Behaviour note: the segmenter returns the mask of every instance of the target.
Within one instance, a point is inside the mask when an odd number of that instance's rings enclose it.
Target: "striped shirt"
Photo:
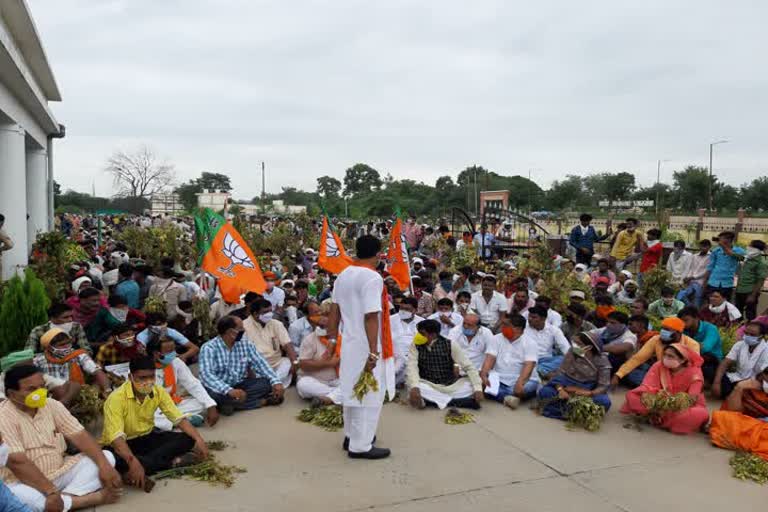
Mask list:
[[[253,343],[244,338],[236,342],[230,350],[226,343],[218,336],[203,344],[199,354],[200,377],[205,387],[218,394],[226,394],[247,377],[250,369],[268,379],[273,386],[282,383],[266,360],[259,353]]]
[[[43,474],[49,480],[53,480],[64,474],[82,459],[83,455],[67,456],[65,438],[82,432],[84,428],[67,410],[64,405],[49,397],[45,406],[38,410],[33,417],[18,409],[9,399],[0,404],[0,434],[4,443],[8,446],[10,453],[23,453]],[[14,483],[18,479],[4,466],[0,471],[0,478],[6,483]]]
[[[89,354],[84,353],[65,363],[56,363],[48,361],[44,352],[36,355],[33,360],[33,364],[39,368],[45,374],[53,376],[66,381],[70,380],[70,364],[75,361],[80,367],[85,375],[92,375],[102,368],[96,363]]]

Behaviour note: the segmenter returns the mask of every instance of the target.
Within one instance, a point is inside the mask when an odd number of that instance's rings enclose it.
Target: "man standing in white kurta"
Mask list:
[[[356,261],[340,273],[335,283],[332,298],[334,305],[331,311],[328,328],[329,338],[333,338],[340,329],[342,339],[340,369],[340,375],[345,437],[344,446],[350,458],[374,459],[387,458],[391,450],[373,445],[386,390],[394,397],[394,361],[392,357],[384,360],[382,356],[381,329],[382,313],[382,307],[383,279],[375,270],[381,245],[378,239],[368,234],[356,240]],[[378,384],[378,391],[369,391],[360,402],[354,395],[353,389],[364,368],[371,370]]]

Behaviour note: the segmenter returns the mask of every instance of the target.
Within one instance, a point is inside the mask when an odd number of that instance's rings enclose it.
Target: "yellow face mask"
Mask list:
[[[426,336],[422,335],[422,334],[417,332],[414,337],[413,340],[414,344],[418,346],[419,345],[423,345],[427,343],[429,341]]]
[[[46,388],[38,388],[27,395],[24,402],[27,407],[36,409],[44,407],[46,405],[48,392]]]

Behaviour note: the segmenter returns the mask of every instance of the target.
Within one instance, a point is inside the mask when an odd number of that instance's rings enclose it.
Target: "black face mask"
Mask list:
[[[238,333],[235,339],[235,341],[241,341],[244,335],[244,331],[238,331]]]

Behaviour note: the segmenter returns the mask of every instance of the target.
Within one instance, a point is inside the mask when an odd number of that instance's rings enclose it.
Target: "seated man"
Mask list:
[[[556,311],[551,308],[552,300],[546,296],[541,295],[536,297],[534,301],[536,306],[546,310],[546,324],[560,329],[563,323],[562,316]],[[522,315],[527,321],[530,309],[522,313]]]
[[[455,311],[464,317],[471,308],[471,304],[472,298],[471,294],[467,291],[459,291],[456,297]]]
[[[68,303],[73,309],[73,320],[83,326],[87,337],[89,335],[89,327],[96,317],[100,310],[106,306],[106,298],[97,288],[89,287],[81,287],[77,296],[70,297]],[[89,337],[88,342],[93,342],[98,341]]]
[[[144,329],[145,315],[141,311],[129,308],[126,299],[119,295],[111,295],[108,300],[109,308],[101,308],[93,320],[88,326],[86,330],[86,334],[93,345],[97,346],[103,344],[110,335],[113,328],[121,323],[132,325],[138,330]]]
[[[0,476],[13,494],[30,509],[37,512],[53,510],[67,510],[92,507],[115,502],[119,495],[121,480],[114,468],[115,460],[110,452],[103,452],[95,440],[60,402],[47,397],[43,375],[37,367],[30,365],[20,365],[10,369],[5,373],[4,382],[8,399],[0,404],[0,435],[9,452],[7,467],[0,469]],[[81,451],[77,456],[66,455],[64,439]]]
[[[406,364],[410,353],[410,348],[413,343],[413,339],[417,331],[417,325],[425,319],[415,314],[418,307],[418,300],[413,297],[407,297],[402,299],[397,317],[391,317],[392,322],[397,326],[393,330],[393,346],[395,354],[395,364],[396,382],[399,384],[405,382]]]
[[[683,302],[675,298],[675,293],[673,288],[666,286],[661,289],[661,298],[653,302],[649,306],[649,315],[662,319],[670,317],[674,317],[686,306]]]
[[[732,325],[737,324],[741,321],[742,315],[738,308],[726,299],[721,290],[715,289],[709,292],[708,301],[708,305],[703,306],[699,312],[699,317],[703,320],[715,325],[717,327],[729,327]]]
[[[73,381],[81,385],[86,384],[86,376],[90,376],[106,397],[111,387],[106,374],[84,349],[74,349],[72,339],[63,331],[57,328],[53,328],[43,335],[40,341],[43,352],[34,356],[33,364],[46,374],[52,375],[66,381]]]
[[[64,380],[50,375],[43,374],[44,386],[47,390],[50,396],[60,402],[66,407],[70,405],[78,395],[82,386],[76,382]],[[7,356],[0,358],[0,385],[0,402],[6,400],[4,382],[5,372],[16,366],[32,365],[34,354],[32,350],[26,350],[9,353]]]
[[[475,368],[479,371],[482,367],[488,345],[493,337],[491,330],[484,326],[480,325],[480,316],[475,312],[470,310],[465,315],[462,324],[455,327],[449,333],[448,339],[457,342],[470,360]]]
[[[454,312],[454,305],[452,300],[448,298],[442,298],[437,303],[437,307],[438,311],[430,316],[429,319],[438,321],[441,327],[440,335],[446,339],[448,337],[451,330],[462,323],[462,316],[458,313]]]
[[[177,408],[168,392],[161,386],[156,385],[155,360],[147,355],[131,359],[129,379],[109,396],[104,405],[104,427],[101,442],[116,455],[116,468],[126,483],[150,493],[155,483],[148,477],[160,471],[192,464],[208,457],[207,445],[196,429]],[[155,415],[158,408],[180,432],[168,432],[155,430]],[[196,453],[190,453],[193,448]]]
[[[199,347],[202,343],[202,330],[201,325],[198,319],[194,318],[194,307],[192,301],[181,301],[177,307],[177,316],[171,321],[169,321],[169,328],[173,328],[195,345]]]
[[[218,336],[204,344],[200,356],[200,378],[209,395],[217,402],[220,412],[226,416],[232,415],[235,410],[255,409],[267,405],[277,405],[283,402],[284,388],[279,378],[252,343],[243,338],[243,322],[239,318],[227,316],[217,322]]]
[[[559,419],[565,419],[566,414],[567,402],[572,396],[587,396],[608,411],[611,405],[610,399],[607,393],[610,385],[611,364],[607,356],[602,350],[602,345],[598,336],[582,332],[574,338],[572,347],[566,354],[563,361],[552,380],[539,390],[538,396],[540,401],[544,404],[542,414],[547,417]]]
[[[712,384],[718,367],[723,358],[722,346],[722,342],[719,331],[713,324],[704,321],[699,318],[699,312],[694,306],[687,306],[681,310],[678,316],[685,324],[685,334],[692,338],[700,344],[700,354],[704,361],[702,368],[703,373],[706,384]]]
[[[112,332],[106,343],[100,346],[96,358],[96,362],[103,367],[120,364],[128,362],[135,357],[146,354],[146,350],[143,344],[139,343],[136,339],[136,335],[133,327],[126,324],[120,324],[112,329]]]
[[[76,347],[91,353],[91,348],[84,329],[82,325],[73,321],[73,312],[72,307],[64,303],[54,303],[48,310],[48,315],[49,321],[41,325],[37,326],[31,331],[25,348],[37,353],[42,351],[40,344],[40,338],[53,327],[58,328],[70,335]]]
[[[339,335],[336,340],[328,338],[326,329],[331,303],[325,303],[318,308],[316,317],[314,321],[317,325],[314,331],[302,340],[299,356],[299,363],[300,371],[296,387],[300,397],[304,399],[312,399],[314,404],[330,405],[334,403],[341,404],[340,385],[338,370],[340,361],[341,339]]]
[[[251,342],[277,375],[284,387],[290,386],[299,363],[298,357],[287,331],[282,323],[274,318],[273,307],[271,302],[265,299],[259,299],[252,305],[252,315],[242,323],[245,333],[245,338]]]
[[[740,382],[756,379],[758,373],[768,366],[768,344],[765,340],[765,328],[762,324],[753,321],[747,324],[743,338],[735,343],[727,355],[720,363],[717,368],[712,385],[713,395],[717,398],[727,399]]]
[[[603,346],[603,351],[608,353],[614,371],[620,367],[632,353],[636,347],[637,341],[636,336],[628,329],[628,317],[625,313],[617,311],[612,311],[606,315],[605,327],[588,332],[591,335],[598,335]]]
[[[547,376],[557,370],[565,355],[570,349],[570,343],[566,338],[560,328],[547,323],[548,310],[542,306],[534,306],[528,310],[528,322],[525,332],[527,339],[534,341],[538,348],[538,358],[537,367],[538,373],[542,376]]]
[[[206,419],[209,426],[215,425],[218,420],[219,416],[215,401],[208,395],[202,384],[192,373],[187,365],[178,357],[175,351],[175,342],[170,338],[164,337],[157,341],[152,341],[147,348],[149,355],[154,358],[156,366],[156,384],[163,387],[167,391],[178,410],[188,418],[194,427],[200,427]],[[173,424],[159,409],[155,414],[155,427],[161,430],[169,431],[173,429]]]
[[[629,305],[635,302],[639,295],[639,288],[637,282],[633,280],[627,280],[624,284],[624,288],[615,295],[615,302],[618,304]]]
[[[501,332],[493,337],[486,350],[486,357],[480,374],[485,390],[486,395],[512,409],[516,409],[522,400],[534,397],[538,389],[540,380],[535,368],[538,357],[538,347],[536,343],[525,335],[526,325],[525,319],[520,315],[505,313],[501,321]]]
[[[480,409],[479,402],[483,399],[482,384],[477,370],[457,342],[448,340],[440,334],[441,326],[437,320],[429,319],[419,323],[417,327],[418,331],[411,346],[406,373],[406,381],[409,392],[409,400],[412,406],[421,409],[428,403],[433,404],[442,409],[448,406]],[[462,370],[467,377],[459,377]]]
[[[616,371],[612,379],[612,387],[616,387],[621,379],[628,377],[633,370],[638,369],[655,357],[657,362],[663,359],[664,348],[674,343],[681,343],[694,352],[698,354],[700,347],[696,341],[683,334],[684,328],[684,323],[680,318],[672,317],[663,319],[660,334],[649,340]],[[639,386],[645,376],[647,369],[641,374],[637,371],[627,383],[633,388]]]
[[[301,344],[303,340],[314,332],[318,325],[317,321],[320,315],[320,306],[315,300],[308,300],[302,308],[303,316],[292,322],[289,326],[288,330],[289,336],[296,352],[300,351]]]
[[[200,349],[188,339],[176,330],[168,327],[168,321],[165,313],[159,312],[148,313],[146,320],[146,328],[135,337],[145,348],[153,339],[157,340],[161,337],[166,336],[174,340],[182,352],[179,357],[186,363],[193,363],[198,354]]]
[[[587,332],[597,328],[590,322],[585,320],[588,311],[582,302],[572,302],[567,307],[564,316],[564,321],[560,328],[564,335],[566,340],[570,341],[581,332]],[[580,294],[584,295],[582,291]]]

